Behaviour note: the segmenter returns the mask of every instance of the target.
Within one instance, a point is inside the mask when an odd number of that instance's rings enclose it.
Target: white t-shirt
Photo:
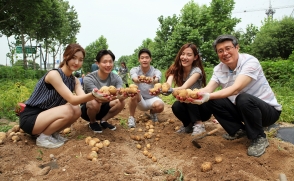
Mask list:
[[[230,71],[228,66],[220,62],[214,69],[213,74],[211,79],[219,84],[222,88],[226,88],[230,86],[235,82],[236,78],[239,74],[242,75],[246,75],[252,78],[252,81],[245,87],[239,92],[244,94],[244,92],[259,98],[260,99],[272,106],[277,110],[282,111],[282,106],[278,103],[276,98],[263,72],[262,67],[259,62],[258,59],[248,54],[239,54],[239,58],[238,61],[237,66],[234,71]],[[233,95],[228,97],[232,103],[235,103],[235,100],[238,95]]]

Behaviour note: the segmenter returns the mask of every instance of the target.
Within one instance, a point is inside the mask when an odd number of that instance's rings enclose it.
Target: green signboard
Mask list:
[[[26,53],[29,54],[36,54],[36,47],[25,46]],[[18,54],[22,54],[23,53],[22,48],[22,46],[16,46],[16,53]]]

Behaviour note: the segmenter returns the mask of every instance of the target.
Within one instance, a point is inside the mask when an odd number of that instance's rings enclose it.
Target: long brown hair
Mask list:
[[[183,85],[184,84],[183,77],[184,72],[183,69],[181,62],[180,57],[185,49],[187,48],[191,48],[194,54],[194,56],[198,55],[197,59],[192,63],[192,67],[199,67],[202,72],[202,86],[206,86],[206,76],[202,62],[196,45],[191,43],[186,43],[188,44],[184,44],[178,52],[173,64],[170,66],[165,75],[167,81],[168,78],[171,74],[174,75],[174,82],[177,87],[179,87]]]
[[[67,66],[69,64],[67,64],[69,60],[71,60],[74,56],[75,53],[79,51],[81,51],[82,52],[84,57],[85,57],[85,52],[84,48],[83,48],[78,44],[69,44],[66,48],[63,55],[63,61],[60,63],[59,68],[63,67],[66,63]]]

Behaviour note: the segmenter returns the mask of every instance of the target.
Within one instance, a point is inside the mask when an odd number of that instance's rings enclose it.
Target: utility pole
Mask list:
[[[276,11],[272,8],[271,1],[272,0],[269,0],[269,9],[267,9],[265,13],[267,16],[269,20],[269,18],[273,19],[273,15],[275,12]]]

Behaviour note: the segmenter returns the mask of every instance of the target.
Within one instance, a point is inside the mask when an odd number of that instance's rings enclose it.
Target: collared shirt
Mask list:
[[[277,110],[282,111],[282,106],[278,103],[276,98],[263,72],[262,67],[259,62],[258,59],[251,55],[247,54],[239,54],[238,62],[236,68],[232,71],[230,71],[229,67],[222,62],[217,65],[214,69],[213,74],[211,79],[219,84],[223,89],[233,85],[238,75],[245,75],[251,77],[252,81],[245,87],[239,93],[247,93],[259,98],[260,99],[272,106]],[[228,97],[231,102],[235,104],[235,100],[238,95],[233,95]]]
[[[137,66],[139,67],[133,67],[130,71],[130,75],[132,79],[134,78],[138,78],[138,76],[143,75],[148,76],[146,77],[151,77],[155,76],[159,81],[159,83],[161,78],[161,74],[160,70],[157,69],[152,66],[151,65],[149,70],[145,75],[141,68],[141,66]],[[140,93],[144,99],[149,99],[154,97],[154,96],[149,94],[149,89],[153,88],[154,86],[154,84],[139,83],[138,86],[139,91],[140,89]]]

